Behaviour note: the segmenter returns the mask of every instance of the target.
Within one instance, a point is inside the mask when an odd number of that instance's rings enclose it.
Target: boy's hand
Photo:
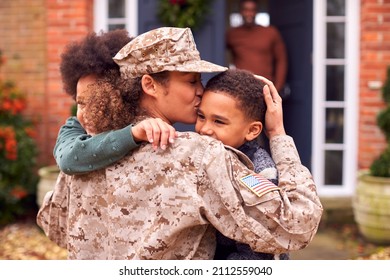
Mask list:
[[[261,76],[255,75],[256,78],[266,83],[263,90],[265,102],[267,107],[265,118],[265,132],[268,138],[270,139],[275,136],[280,135],[286,135],[283,122],[282,98],[280,96],[273,83],[269,80]]]
[[[161,149],[165,150],[169,143],[173,143],[175,138],[177,137],[177,133],[174,127],[165,122],[159,118],[149,118],[140,122],[131,128],[131,130],[133,137],[136,142],[146,141],[152,144],[155,151],[160,144]]]

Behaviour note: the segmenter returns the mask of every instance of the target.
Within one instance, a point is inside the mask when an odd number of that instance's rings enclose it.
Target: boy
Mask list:
[[[274,162],[266,150],[260,147],[257,139],[261,132],[262,132],[266,108],[264,100],[263,91],[264,83],[255,78],[253,74],[248,71],[242,70],[229,70],[215,76],[209,80],[206,86],[198,112],[198,116],[194,130],[202,135],[207,135],[219,140],[224,144],[238,149],[247,155],[254,164],[255,172],[261,174],[276,185],[278,184],[277,175],[277,170]],[[238,243],[225,237],[217,231],[217,247],[214,259],[289,259],[288,254],[275,255],[271,254],[260,253],[252,251],[248,245]]]

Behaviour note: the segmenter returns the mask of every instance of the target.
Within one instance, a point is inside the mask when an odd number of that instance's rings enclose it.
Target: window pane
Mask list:
[[[109,18],[124,18],[125,16],[125,0],[109,0]]]
[[[343,101],[344,99],[344,65],[328,65],[326,68],[326,100],[329,101]]]
[[[326,110],[326,143],[343,143],[344,121],[344,109],[340,108],[329,108],[327,109]]]
[[[344,16],[345,14],[345,0],[328,0],[327,3],[327,15],[330,16]]]
[[[110,31],[118,29],[125,29],[125,24],[109,24],[108,28],[109,30]]]
[[[327,58],[345,58],[344,51],[345,29],[345,23],[337,23],[329,22],[331,23],[327,23]]]
[[[326,151],[325,154],[325,184],[328,185],[342,185],[343,161],[343,152],[341,151]]]

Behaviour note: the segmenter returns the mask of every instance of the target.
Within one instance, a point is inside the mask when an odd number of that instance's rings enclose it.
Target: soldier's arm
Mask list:
[[[221,233],[230,238],[249,245],[254,251],[274,254],[301,249],[307,246],[314,236],[318,228],[323,209],[316,191],[316,186],[308,169],[301,164],[293,139],[285,134],[271,139],[270,145],[273,157],[279,173],[279,186],[257,184],[258,182],[253,171],[245,167],[234,154],[211,148],[205,153],[203,165],[210,181],[205,184],[207,189],[203,197],[206,207],[206,217]],[[257,188],[250,188],[251,183]],[[246,176],[250,176],[248,181]]]

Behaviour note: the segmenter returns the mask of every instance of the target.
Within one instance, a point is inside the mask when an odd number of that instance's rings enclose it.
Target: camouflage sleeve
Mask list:
[[[268,253],[280,253],[302,249],[307,246],[314,236],[318,228],[322,213],[322,207],[316,192],[316,187],[307,168],[301,165],[294,143],[290,137],[285,136],[278,139],[274,139],[271,148],[278,153],[274,158],[279,174],[279,186],[258,196],[248,187],[243,182],[243,178],[255,174],[241,163],[236,155],[230,151],[225,153],[212,146],[205,154],[203,163],[210,181],[202,183],[208,184],[208,190],[204,190],[203,199],[204,199],[207,219],[224,235],[237,241],[248,244],[254,251]]]
[[[55,187],[53,191],[49,191],[45,196],[41,207],[38,212],[37,217],[37,223],[42,229],[48,238],[54,242],[61,247],[66,248],[67,244],[67,231],[68,199],[69,199],[68,195],[69,191],[68,184],[69,176],[60,171]]]
[[[124,157],[130,151],[139,146],[134,140],[131,134],[130,125],[122,129],[103,133],[93,136],[88,135],[75,117],[70,117],[60,129],[55,147],[53,152],[57,163],[60,169],[67,174],[71,175],[89,172],[103,168],[108,166]]]

